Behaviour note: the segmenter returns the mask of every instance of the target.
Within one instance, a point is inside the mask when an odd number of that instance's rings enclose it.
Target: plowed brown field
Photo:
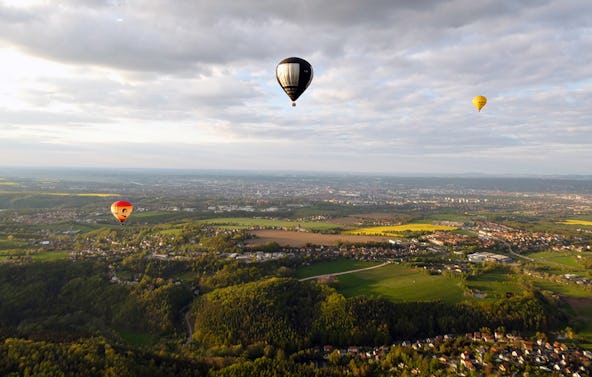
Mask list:
[[[248,240],[247,245],[252,246],[260,245],[272,242],[276,242],[282,246],[288,245],[294,247],[301,247],[309,244],[330,246],[338,244],[340,242],[358,243],[373,242],[384,242],[388,241],[389,237],[379,236],[338,235],[334,234],[323,234],[306,232],[302,232],[275,230],[262,230],[251,232],[258,238]]]

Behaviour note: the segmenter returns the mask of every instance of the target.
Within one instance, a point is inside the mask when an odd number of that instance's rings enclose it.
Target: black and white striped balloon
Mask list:
[[[311,83],[313,76],[313,70],[311,65],[306,60],[296,57],[291,57],[283,60],[276,66],[276,77],[279,84],[293,102],[292,101],[292,106],[296,106],[295,102]]]

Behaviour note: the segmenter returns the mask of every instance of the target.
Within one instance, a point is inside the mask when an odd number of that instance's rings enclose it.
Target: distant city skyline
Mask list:
[[[452,0],[396,1],[308,0],[271,3],[261,0],[184,2],[116,0],[0,0],[0,166],[135,168],[364,173],[399,175],[590,175],[592,160],[588,157],[592,144],[592,18],[592,3],[586,0],[533,2]],[[313,81],[294,108],[274,77],[276,63],[289,56],[304,57],[315,68]],[[470,102],[475,95],[486,95],[489,103],[478,113]]]

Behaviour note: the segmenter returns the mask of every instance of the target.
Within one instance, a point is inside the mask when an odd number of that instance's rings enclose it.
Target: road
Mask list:
[[[561,268],[565,268],[566,266],[567,265],[563,264],[549,260],[546,258],[538,258],[536,259],[515,253],[512,249],[510,244],[506,241],[502,239],[498,238],[494,238],[497,240],[503,243],[508,248],[509,252],[512,256],[526,260],[530,262],[538,263],[547,264],[553,265]]]
[[[303,281],[321,278],[326,277],[330,277],[347,274],[374,269],[382,267],[387,265],[391,263],[392,262],[388,261],[387,262],[377,265],[365,268],[341,272],[332,273],[313,276],[300,279],[299,280],[299,281]]]
[[[519,259],[524,259],[528,261],[532,262],[536,261],[533,258],[527,257],[514,252],[511,247],[511,246],[508,242],[503,239],[499,238],[492,238],[494,239],[501,242],[507,247],[510,254],[515,257]]]

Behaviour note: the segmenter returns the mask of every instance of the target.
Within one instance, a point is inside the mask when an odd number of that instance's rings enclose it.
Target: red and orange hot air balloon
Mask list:
[[[114,202],[111,206],[111,211],[113,215],[119,222],[123,224],[127,219],[132,212],[133,208],[132,204],[126,201],[121,200]]]

